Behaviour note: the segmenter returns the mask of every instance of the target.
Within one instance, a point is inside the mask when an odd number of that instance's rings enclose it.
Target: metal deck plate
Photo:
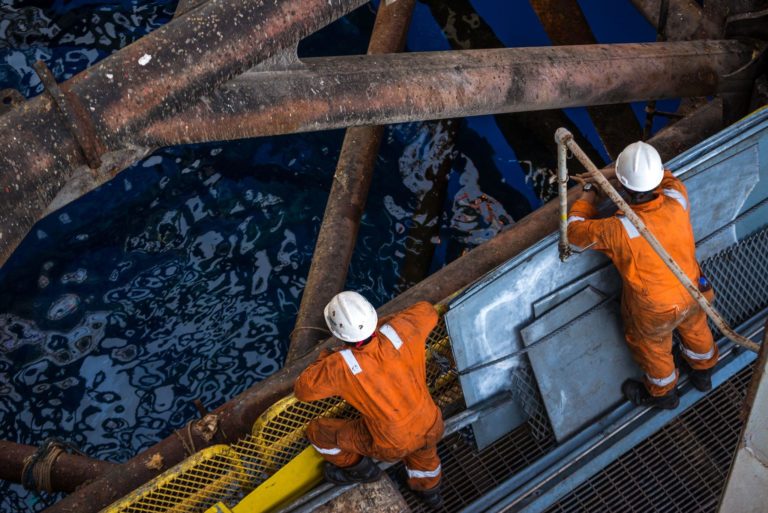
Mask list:
[[[593,420],[608,411],[622,400],[621,384],[625,379],[637,376],[641,373],[632,360],[624,340],[618,300],[612,299],[604,301],[602,295],[589,287],[552,310],[522,331],[523,340],[527,347],[539,342],[528,354],[544,405],[547,411],[556,439],[561,442]]]

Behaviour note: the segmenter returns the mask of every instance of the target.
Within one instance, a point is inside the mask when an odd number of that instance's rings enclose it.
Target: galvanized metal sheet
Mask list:
[[[752,145],[740,152],[714,163],[686,180],[686,186],[691,197],[690,213],[696,240],[707,240],[697,246],[697,258],[701,261],[715,254],[724,248],[737,242],[735,227],[729,228],[712,237],[707,237],[721,227],[729,223],[742,209],[750,193],[754,189],[760,178],[757,145]],[[727,190],[723,190],[725,177],[727,177]],[[713,179],[714,175],[723,178]],[[694,201],[700,197],[701,201]]]
[[[548,335],[553,335],[555,331],[567,324],[605,300],[608,296],[599,290],[589,285],[588,284],[544,314],[539,316],[529,325],[521,330],[522,337],[524,344],[528,346],[547,337],[547,344],[554,344],[559,338],[555,336],[548,337]]]
[[[629,377],[637,377],[640,373],[633,361],[624,340],[620,319],[619,302],[615,299],[604,301],[602,296],[589,287],[555,308],[521,332],[526,346],[536,344],[528,354],[544,404],[556,439],[561,442],[582,428],[588,423],[610,410],[622,400],[621,383]]]
[[[621,289],[621,279],[616,269],[611,263],[602,268],[562,287],[551,294],[533,303],[533,308],[535,317],[539,317],[559,304],[571,297],[584,288],[588,286],[601,293],[605,296],[610,295]]]
[[[521,330],[533,322],[536,315],[540,315],[586,285],[603,281],[606,276],[600,274],[610,262],[601,254],[592,250],[573,257],[564,263],[560,262],[557,249],[557,234],[553,234],[516,257],[503,264],[467,289],[452,301],[445,318],[467,405],[473,405],[497,393],[514,388],[512,376],[521,377],[520,367],[526,365],[522,357],[509,358],[496,364],[474,370],[478,365],[503,358],[523,348]],[[768,111],[765,110],[726,130],[666,164],[688,185],[694,231],[698,240],[706,239],[703,254],[711,254],[722,249],[733,239],[726,228],[740,213],[765,199],[765,190],[768,177]],[[512,429],[526,420],[526,413],[521,407],[510,409],[504,425],[495,425],[493,432],[499,434]],[[734,226],[740,236],[749,221],[741,220]],[[758,222],[765,210],[755,210]],[[490,430],[475,428],[476,433],[482,431],[486,437]],[[593,285],[596,289],[609,293],[598,285]]]

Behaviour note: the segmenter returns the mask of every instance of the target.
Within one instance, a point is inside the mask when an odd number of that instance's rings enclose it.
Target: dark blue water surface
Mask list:
[[[192,401],[198,398],[211,409],[281,368],[343,137],[341,131],[230,142],[166,148],[119,174],[114,180],[39,222],[0,274],[0,438],[35,446],[51,435],[66,438],[92,456],[121,463],[197,416]],[[454,137],[447,123],[417,123],[388,127],[377,162],[374,179],[347,285],[362,292],[378,306],[411,284],[399,277],[417,245],[436,250],[427,267],[432,271],[507,227],[541,203],[530,179],[536,163],[521,166],[490,116],[460,121]],[[42,2],[0,0],[0,88],[13,87],[29,98],[43,91],[30,65],[43,59],[61,82],[172,19],[175,1],[86,0]],[[528,4],[520,0],[472,0],[474,7],[507,46],[545,45],[549,42]],[[364,53],[376,9],[367,5],[302,43],[301,55]],[[606,2],[582,1],[598,39],[608,42],[654,40],[654,31],[624,2]],[[448,42],[425,4],[418,3],[408,45],[414,51],[449,49]],[[0,511],[40,511],[58,496],[38,497],[15,485],[0,482]],[[434,186],[434,174],[448,165],[448,191],[436,213],[420,207]],[[567,111],[601,153],[605,154],[583,108]],[[417,229],[436,224],[440,229],[427,240],[412,240]],[[616,17],[628,20],[630,28],[617,28]]]

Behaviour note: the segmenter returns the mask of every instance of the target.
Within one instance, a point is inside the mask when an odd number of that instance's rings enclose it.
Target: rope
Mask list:
[[[188,423],[186,426],[187,435],[189,443],[185,439],[179,430],[175,430],[174,433],[178,436],[181,441],[184,448],[188,456],[194,455],[196,451],[193,437],[191,431],[191,423]]]
[[[33,454],[25,458],[21,476],[22,485],[27,489],[35,492],[44,491],[49,493],[53,491],[51,484],[51,479],[53,467],[59,456],[68,450],[77,455],[85,456],[86,455],[70,442],[59,438],[47,438]]]
[[[326,328],[317,327],[313,326],[298,326],[293,329],[289,335],[290,339],[296,331],[301,330],[314,330],[324,332],[322,333],[331,335],[331,332]]]

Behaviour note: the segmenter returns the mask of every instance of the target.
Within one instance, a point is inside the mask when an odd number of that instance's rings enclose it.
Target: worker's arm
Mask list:
[[[569,242],[581,247],[591,246],[591,249],[602,250],[608,249],[603,238],[605,220],[595,219],[598,214],[598,210],[595,204],[597,201],[597,196],[593,189],[592,191],[583,192],[581,197],[570,208],[567,221],[567,233]]]
[[[439,318],[437,312],[431,303],[422,301],[413,305],[399,314],[398,318],[407,322],[411,325],[411,329],[414,330],[415,340],[425,341],[437,323]]]
[[[306,368],[297,379],[294,385],[294,394],[300,400],[305,402],[318,400],[333,396],[338,394],[335,384],[338,371],[338,366],[333,359],[338,358],[333,351],[324,350],[320,357]]]

